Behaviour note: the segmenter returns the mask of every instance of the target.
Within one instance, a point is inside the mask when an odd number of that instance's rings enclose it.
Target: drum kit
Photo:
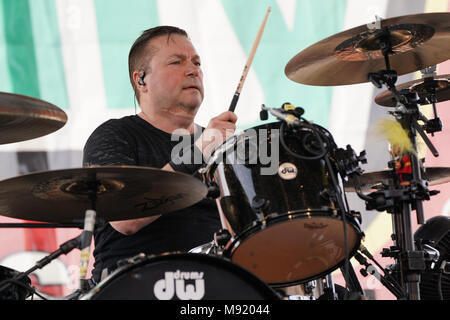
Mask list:
[[[353,257],[363,266],[360,273],[375,275],[397,299],[417,300],[435,297],[449,299],[449,270],[450,224],[446,216],[424,221],[423,202],[437,193],[427,187],[450,182],[450,167],[423,167],[416,153],[410,153],[412,168],[408,186],[400,185],[391,161],[387,170],[364,173],[359,164],[367,162],[364,150],[358,156],[349,144],[345,150],[338,147],[326,129],[303,118],[304,110],[285,103],[281,109],[262,106],[261,120],[267,120],[268,111],[279,120],[250,128],[223,143],[198,172],[200,179],[185,174],[144,167],[92,167],[32,173],[0,181],[0,214],[8,217],[37,221],[48,227],[69,224],[84,228],[79,237],[68,241],[27,271],[19,272],[3,267],[0,282],[0,299],[25,299],[37,291],[30,286],[29,275],[38,268],[42,268],[60,255],[75,249],[81,249],[80,289],[65,299],[291,299],[296,297],[282,294],[284,288],[299,285],[307,291],[318,286],[319,293],[307,299],[340,299],[331,273],[340,268],[346,282],[344,298],[356,297],[364,300],[364,292],[350,262]],[[332,86],[371,82],[378,88],[388,88],[376,97],[375,103],[391,109],[390,114],[408,131],[411,142],[417,152],[416,138],[419,134],[436,157],[439,153],[426,136],[442,130],[442,124],[437,115],[436,103],[450,100],[450,75],[437,75],[433,66],[450,58],[450,12],[403,16],[374,22],[339,33],[314,44],[294,56],[285,67],[285,75],[296,83],[319,86]],[[98,220],[106,222],[166,214],[192,205],[206,197],[216,199],[222,226],[211,242],[184,253],[169,253],[151,256],[143,254],[128,259],[93,288],[86,287],[86,271],[92,234]],[[0,144],[13,143],[49,134],[63,127],[68,117],[59,108],[43,101],[19,95],[1,93],[0,98]],[[361,214],[349,208],[345,192],[355,192],[365,203],[368,210],[386,211],[392,215],[394,246],[383,250],[383,256],[394,258],[395,264],[387,268],[380,265],[362,244]],[[274,145],[279,141],[277,156],[280,164],[272,174],[261,174],[268,164],[261,157],[260,148]],[[397,76],[424,69],[422,79],[396,85]],[[434,119],[427,119],[418,108],[424,104],[433,104]],[[413,235],[411,220],[412,211],[416,211],[419,230]],[[251,131],[268,133],[254,140]],[[238,150],[252,149],[257,152],[240,154]],[[22,227],[37,227],[39,223],[33,223]]]

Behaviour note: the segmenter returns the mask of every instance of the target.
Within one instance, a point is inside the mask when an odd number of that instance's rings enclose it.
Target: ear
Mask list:
[[[133,80],[137,89],[141,92],[147,92],[148,90],[146,84],[144,80],[145,76],[145,72],[144,70],[140,70],[138,71],[134,71],[133,74]]]

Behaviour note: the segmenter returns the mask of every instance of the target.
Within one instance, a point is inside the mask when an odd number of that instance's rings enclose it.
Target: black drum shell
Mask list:
[[[259,159],[261,147],[265,143],[271,147],[267,147],[268,158],[274,156],[269,152],[272,145],[279,138],[281,122],[274,122],[250,128],[259,134],[260,130],[267,132],[267,140],[257,134],[258,154],[258,163],[249,163],[243,164],[238,162],[244,158],[248,160],[246,156],[238,155],[236,151],[237,147],[229,148],[225,151],[227,153],[226,160],[232,159],[232,161],[223,161],[218,163],[216,170],[210,170],[210,178],[218,183],[221,193],[220,202],[222,210],[233,234],[240,234],[253,225],[255,221],[261,220],[260,214],[253,206],[255,196],[263,201],[269,200],[264,209],[264,215],[277,214],[283,214],[296,211],[300,209],[327,209],[336,207],[327,194],[327,189],[332,188],[330,174],[323,160],[301,160],[286,152],[279,143],[278,165],[275,174],[261,174],[264,169],[268,170],[269,166]],[[296,177],[292,179],[283,179],[279,171],[282,164],[291,164],[295,166],[297,171]],[[299,133],[299,139],[291,139],[292,135],[286,134],[285,139],[288,146],[297,152],[301,147],[302,140],[309,131]],[[251,139],[249,135],[236,138],[235,145],[250,144]],[[249,150],[250,148],[241,147],[245,150]]]

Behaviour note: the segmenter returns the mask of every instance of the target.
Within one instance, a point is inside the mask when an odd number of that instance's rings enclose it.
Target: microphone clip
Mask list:
[[[265,106],[263,103],[261,107],[260,118],[262,120],[268,120],[268,113],[269,113],[279,120],[286,122],[290,126],[301,126],[301,117],[304,113],[304,109],[300,107],[295,107],[289,103],[284,103],[281,108],[270,108]]]
[[[303,115],[305,112],[305,110],[301,107],[296,107],[290,103],[288,102],[285,103],[284,102],[281,108],[285,113],[294,115],[296,117],[300,119]]]

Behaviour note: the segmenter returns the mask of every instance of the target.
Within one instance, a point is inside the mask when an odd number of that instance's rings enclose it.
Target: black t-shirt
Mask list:
[[[101,273],[104,268],[114,269],[119,260],[132,257],[140,253],[155,254],[178,251],[188,251],[193,248],[211,241],[214,237],[214,233],[220,229],[220,220],[215,201],[210,199],[203,200],[187,208],[174,212],[164,214],[154,221],[134,234],[130,235],[124,235],[117,231],[108,223],[104,223],[95,230],[94,235],[95,247],[93,255],[95,260],[94,269],[92,273],[94,281],[99,282]],[[157,168],[161,168],[171,160],[171,149],[180,142],[172,140],[170,134],[156,128],[138,116],[127,116],[120,119],[111,119],[102,124],[91,134],[84,148],[83,159],[83,166],[99,165],[103,166],[122,165],[143,166]],[[191,135],[192,141],[202,133],[200,129],[195,136]]]

